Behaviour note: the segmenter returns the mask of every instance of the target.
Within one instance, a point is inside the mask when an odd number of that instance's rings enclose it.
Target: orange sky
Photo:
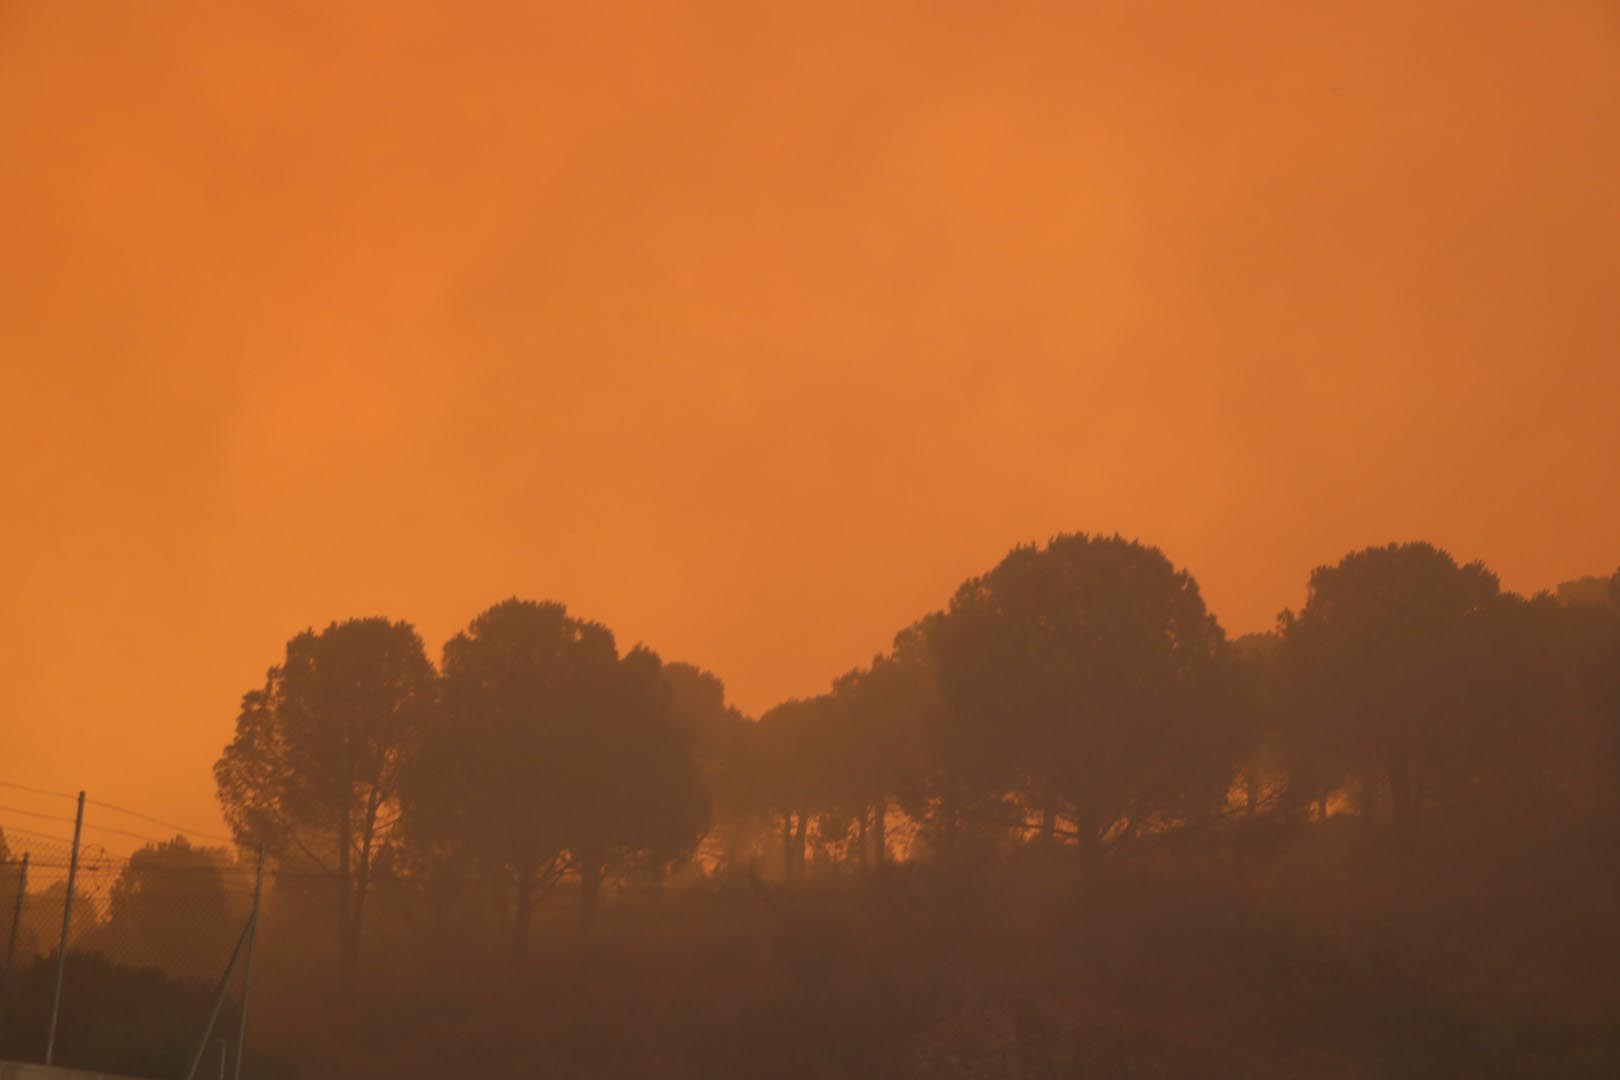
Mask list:
[[[1194,571],[1229,631],[1260,629],[1300,598],[1309,568],[1365,543],[1427,537],[1529,589],[1620,565],[1620,10],[1615,3],[947,3],[375,5],[73,4],[0,2],[0,362],[4,362],[0,542],[0,779],[70,789],[217,828],[209,767],[230,733],[236,703],[297,629],[379,612],[416,621],[432,650],[485,605],[509,595],[556,598],[663,653],[716,669],[749,711],[820,687],[1017,542],[1077,528],[1142,536]]]

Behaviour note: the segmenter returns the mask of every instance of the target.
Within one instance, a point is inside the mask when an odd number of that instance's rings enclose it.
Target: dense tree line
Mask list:
[[[784,702],[753,721],[729,705],[718,677],[638,647],[622,652],[610,631],[553,603],[506,600],[480,615],[432,661],[411,625],[363,618],[300,634],[244,704],[216,774],[228,820],[244,846],[264,843],[291,881],[310,880],[329,914],[341,982],[352,984],[376,883],[414,881],[446,908],[486,910],[505,922],[512,961],[525,957],[535,908],[559,881],[576,891],[580,926],[590,928],[606,881],[655,883],[677,873],[774,889],[817,872],[880,872],[891,861],[982,862],[1026,847],[1082,866],[1262,818],[1278,830],[1348,813],[1393,852],[1411,850],[1434,818],[1460,813],[1522,819],[1614,839],[1620,824],[1620,574],[1528,598],[1505,592],[1489,570],[1419,542],[1360,550],[1313,572],[1303,608],[1282,614],[1275,631],[1231,642],[1205,606],[1196,581],[1155,548],[1116,536],[1067,535],[1016,549],[896,637],[892,648],[812,697]],[[118,902],[138,918],[140,890],[132,884]]]
[[[255,847],[269,853],[262,1039],[347,1073],[444,1075],[466,1070],[464,1029],[513,1004],[487,1052],[493,1070],[520,1046],[540,1071],[617,1051],[590,1032],[629,1014],[657,1052],[601,1068],[602,1075],[644,1075],[676,1053],[688,1075],[1058,1075],[1078,1061],[1095,1074],[1247,1075],[1273,1052],[1296,1055],[1277,1075],[1317,1075],[1320,1052],[1385,1075],[1473,1074],[1612,1075],[1620,1050],[1605,984],[1620,942],[1607,928],[1620,872],[1620,577],[1579,579],[1530,598],[1505,591],[1492,572],[1422,543],[1360,549],[1310,575],[1304,604],[1269,631],[1229,641],[1190,576],[1153,547],[1117,537],[1070,535],[1017,549],[896,635],[883,654],[753,719],[731,705],[718,675],[632,647],[557,603],[506,600],[478,615],[433,658],[412,625],[376,617],[300,632],[244,702],[215,776],[238,851],[155,842],[76,887],[71,1002],[150,994],[189,1016],[170,1034],[84,1041],[86,1064],[126,1067],[187,1051],[188,1025],[246,922]],[[27,893],[3,1033],[20,1047],[37,1044],[42,1015],[25,997],[50,968],[65,886],[42,878]],[[1181,1010],[1219,1022],[1137,1037],[1114,1027],[1119,1009],[1167,1024]],[[977,1039],[1025,1063],[958,1072],[927,1062],[971,1059]],[[0,884],[15,893],[19,865],[0,836]],[[1501,989],[1522,977],[1544,989],[1526,1004]],[[1211,999],[1186,996],[1208,978],[1222,987]],[[1206,1034],[1248,1024],[1230,1046]],[[409,1044],[447,1055],[418,1063]]]

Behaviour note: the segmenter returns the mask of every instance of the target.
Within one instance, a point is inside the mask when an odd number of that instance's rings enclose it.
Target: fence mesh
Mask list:
[[[89,807],[75,860],[71,817],[0,806],[0,1059],[41,1063],[51,1042],[53,1064],[110,1070],[145,1077],[183,1076],[202,1040],[220,983],[252,917],[256,866],[227,845],[173,834],[167,840],[96,822]],[[241,977],[239,967],[199,1075],[233,1075]],[[53,1008],[56,1013],[54,1043],[50,1038]],[[59,963],[65,928],[66,957]],[[260,1072],[249,1064],[242,1076]]]

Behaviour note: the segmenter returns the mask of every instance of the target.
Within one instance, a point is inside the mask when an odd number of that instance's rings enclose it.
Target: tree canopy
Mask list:
[[[415,831],[480,853],[512,874],[515,890],[513,952],[522,957],[535,895],[567,862],[581,877],[581,923],[591,923],[602,877],[611,867],[668,861],[694,848],[708,821],[708,807],[697,755],[697,734],[672,706],[672,691],[657,655],[641,647],[621,656],[608,628],[569,616],[562,604],[511,599],[482,613],[444,648],[442,706],[413,782]]]
[[[245,694],[234,738],[214,768],[225,819],[243,845],[262,843],[273,853],[295,851],[328,874],[336,886],[339,969],[345,986],[353,983],[372,871],[399,823],[401,779],[425,736],[436,698],[436,675],[415,629],[408,623],[370,617],[331,624],[322,632],[306,631],[289,640],[283,662],[269,669],[264,687]]]
[[[1223,799],[1234,763],[1251,742],[1250,725],[1230,649],[1190,574],[1177,569],[1156,549],[1126,539],[1078,534],[1057,537],[1044,547],[1017,547],[991,572],[963,583],[932,632],[948,720],[956,739],[984,763],[987,782],[1006,787],[1042,816],[1043,833],[1055,833],[1059,819],[1069,822],[1080,851],[1094,854],[1105,841],[1166,817],[1177,818],[1208,809]]]
[[[1534,715],[1570,707],[1563,682],[1556,608],[1547,600],[1529,602],[1501,591],[1498,580],[1482,563],[1458,564],[1448,553],[1427,543],[1406,543],[1359,550],[1311,575],[1305,608],[1283,616],[1278,676],[1289,740],[1301,772],[1324,790],[1348,783],[1363,811],[1372,816],[1385,804],[1397,829],[1409,841],[1428,807],[1509,774],[1522,782],[1533,778],[1545,740],[1531,737]]]

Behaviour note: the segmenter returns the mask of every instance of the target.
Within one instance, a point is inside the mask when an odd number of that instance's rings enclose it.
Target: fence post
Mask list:
[[[49,1066],[53,1060],[55,1040],[59,1016],[66,955],[68,944],[71,914],[85,803],[85,793],[81,790],[78,795],[74,834],[67,882],[53,1001],[44,1063]]]
[[[205,1056],[230,983],[242,954],[244,946],[254,931],[254,919],[250,918],[238,939],[225,970],[217,984],[208,1019],[196,1051],[184,1076],[184,1080],[194,1080]]]
[[[27,882],[30,853],[25,851],[21,862],[12,923],[3,968],[0,968],[0,1026],[3,1026],[6,997],[6,992],[13,963],[27,888]]]
[[[264,850],[262,840],[258,847],[257,863],[251,920],[252,931],[248,940],[245,960],[238,1035],[233,1080],[240,1080],[245,1054],[249,995],[251,984],[252,964],[256,939],[262,889]]]

